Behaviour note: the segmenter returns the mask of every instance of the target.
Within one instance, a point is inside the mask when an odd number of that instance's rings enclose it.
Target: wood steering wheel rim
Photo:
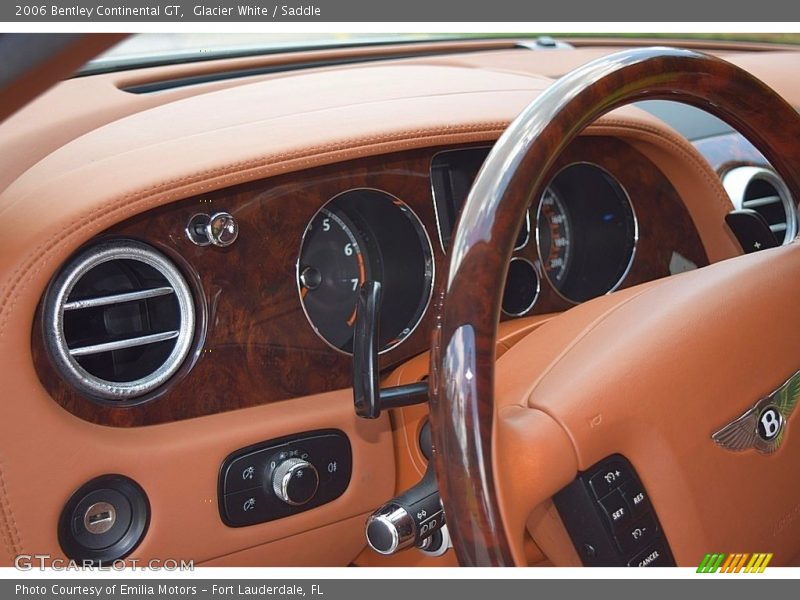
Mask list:
[[[453,239],[448,272],[442,286],[431,358],[431,414],[434,444],[434,462],[453,545],[460,563],[467,566],[510,566],[515,564],[509,534],[504,523],[493,468],[495,405],[495,344],[504,282],[516,235],[530,202],[544,191],[547,174],[557,157],[583,129],[605,113],[629,103],[647,99],[672,100],[700,107],[725,121],[749,139],[774,166],[795,198],[800,198],[800,119],[794,109],[761,81],[726,61],[690,50],[667,48],[626,50],[589,63],[558,80],[524,110],[499,139],[482,168],[465,203]]]

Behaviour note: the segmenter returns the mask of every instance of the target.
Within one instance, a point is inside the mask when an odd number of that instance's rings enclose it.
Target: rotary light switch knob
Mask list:
[[[319,483],[319,477],[316,468],[308,461],[298,458],[289,458],[278,465],[273,472],[272,481],[272,489],[276,496],[284,502],[293,506],[299,506],[307,503],[315,496]]]

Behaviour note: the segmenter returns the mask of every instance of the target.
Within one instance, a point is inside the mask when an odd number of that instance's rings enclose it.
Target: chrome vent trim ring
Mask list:
[[[191,290],[186,280],[174,264],[161,253],[142,243],[125,240],[106,242],[90,247],[68,262],[52,282],[45,296],[43,312],[43,328],[45,343],[54,364],[62,376],[78,390],[96,398],[117,402],[134,400],[157,389],[169,380],[179,369],[189,353],[195,333],[195,309]],[[150,299],[174,294],[177,305],[178,321],[175,328],[161,332],[154,332],[93,344],[69,347],[64,328],[64,315],[66,311],[77,311]],[[92,298],[70,300],[70,295],[77,283],[95,268],[105,263],[118,260],[135,261],[152,267],[167,283],[154,288],[105,294]],[[113,381],[96,376],[81,365],[76,358],[163,342],[175,339],[173,348],[162,363],[143,377],[129,381]]]
[[[779,244],[789,244],[798,234],[798,219],[797,208],[790,192],[785,183],[776,172],[769,168],[751,166],[735,167],[727,172],[722,179],[723,185],[730,198],[735,210],[751,209],[765,216],[764,208],[777,204],[781,205],[785,218],[781,221],[772,222],[768,219],[771,231],[775,234]],[[771,187],[774,193],[752,195],[748,193],[752,184],[760,181]]]

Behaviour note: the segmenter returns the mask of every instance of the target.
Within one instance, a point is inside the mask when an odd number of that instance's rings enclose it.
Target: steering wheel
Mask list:
[[[800,197],[800,118],[795,110],[765,84],[728,62],[687,49],[650,48],[624,51],[592,62],[559,79],[522,112],[497,142],[472,187],[456,229],[434,335],[430,383],[435,466],[454,548],[462,566],[524,565],[523,532],[552,511],[552,496],[607,456],[624,455],[639,475],[678,565],[697,565],[708,552],[773,552],[773,564],[785,564],[800,553],[800,430],[790,417],[781,422],[780,443],[770,455],[751,448],[736,452],[715,443],[711,435],[754,408],[800,370],[800,247],[797,243],[720,262],[705,268],[610,294],[580,305],[532,332],[496,362],[495,345],[503,285],[516,236],[530,202],[543,194],[547,175],[557,156],[589,123],[617,107],[643,99],[668,99],[694,105],[720,117],[748,138],[773,165],[796,199]]]

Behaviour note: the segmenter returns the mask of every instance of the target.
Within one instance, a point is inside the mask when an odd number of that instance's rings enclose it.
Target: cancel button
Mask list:
[[[663,539],[659,540],[638,554],[628,562],[628,567],[667,567],[674,566],[674,563]]]

